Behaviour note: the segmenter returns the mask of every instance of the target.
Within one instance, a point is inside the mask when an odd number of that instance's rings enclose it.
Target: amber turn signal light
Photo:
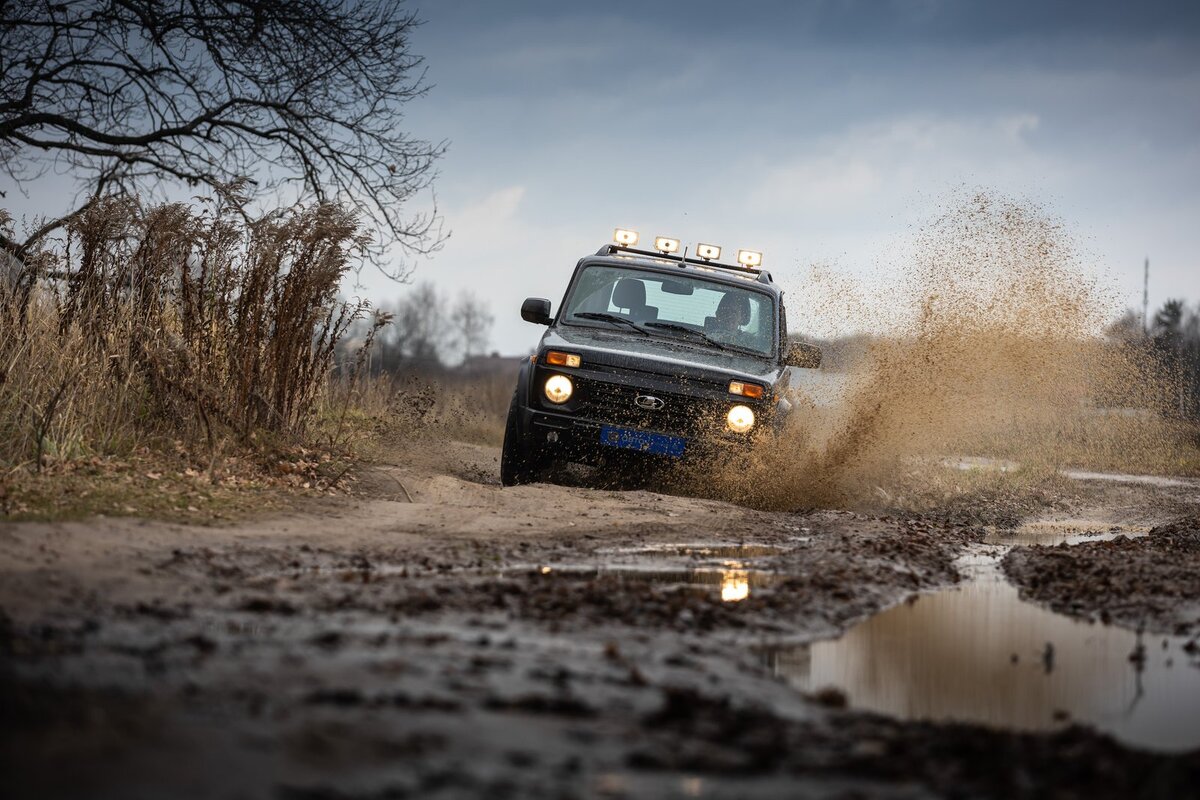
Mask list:
[[[548,351],[545,356],[545,361],[548,365],[567,367],[579,367],[581,364],[581,357],[576,354],[570,354],[558,351]]]
[[[753,399],[757,399],[762,397],[765,390],[762,385],[737,381],[734,381],[729,384],[729,392],[738,395]]]

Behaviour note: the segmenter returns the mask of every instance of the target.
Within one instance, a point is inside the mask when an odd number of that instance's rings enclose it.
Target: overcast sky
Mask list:
[[[417,262],[416,280],[431,280],[451,295],[469,287],[494,305],[493,347],[510,354],[529,351],[540,331],[519,319],[518,306],[525,296],[548,296],[557,304],[576,260],[608,241],[614,227],[765,251],[765,264],[788,291],[791,325],[822,336],[846,330],[806,306],[806,278],[813,263],[869,285],[897,269],[916,227],[961,189],[985,188],[1034,200],[1061,218],[1080,242],[1087,262],[1128,304],[1140,306],[1142,258],[1151,259],[1151,304],[1179,295],[1200,302],[1200,3],[1020,0],[826,0],[822,2],[607,2],[430,0],[417,6],[426,24],[413,36],[414,49],[426,58],[431,92],[408,106],[407,130],[451,145],[441,164],[436,196],[452,236],[440,254]],[[408,289],[366,273],[361,286],[345,288],[387,302]],[[20,201],[10,195],[8,206],[20,215]]]
[[[1128,303],[1140,305],[1142,258],[1151,258],[1151,304],[1179,295],[1200,301],[1200,3],[904,1],[593,3],[438,0],[419,7],[426,24],[415,36],[415,48],[427,57],[433,90],[411,108],[407,124],[424,136],[449,139],[437,195],[452,237],[440,254],[420,263],[417,275],[453,292],[471,286],[495,304],[494,346],[509,354],[531,348],[539,331],[518,318],[519,302],[529,294],[559,299],[575,260],[606,242],[615,226],[766,251],[766,264],[788,289],[792,320],[805,315],[803,277],[813,262],[859,277],[892,268],[915,228],[960,188],[985,187],[1039,202],[1067,222],[1096,272],[1107,275]],[[370,293],[396,293],[380,281],[367,280]],[[814,332],[831,332],[837,322],[812,320]]]

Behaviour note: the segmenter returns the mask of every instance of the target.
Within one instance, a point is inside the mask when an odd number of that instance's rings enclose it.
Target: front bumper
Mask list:
[[[528,390],[529,404],[521,409],[523,426],[529,443],[566,460],[594,463],[604,454],[626,453],[641,458],[670,462],[704,460],[721,454],[748,449],[762,432],[771,428],[770,407],[764,403],[752,403],[730,396],[719,388],[686,386],[669,379],[624,373],[599,375],[581,370],[558,370],[539,365],[533,369]],[[684,438],[687,446],[682,459],[609,447],[601,444],[601,430],[605,425]],[[544,399],[542,388],[547,378],[556,374],[568,375],[576,387],[568,403],[557,406]],[[751,405],[756,415],[756,429],[745,434],[734,433],[725,427],[725,416],[730,406],[739,404]],[[640,395],[653,395],[666,401],[661,410],[647,410],[636,406],[635,399]]]
[[[589,419],[537,410],[524,409],[527,435],[530,442],[549,455],[554,455],[564,460],[595,464],[605,456],[628,456],[667,463],[701,461],[734,451],[743,452],[749,450],[755,438],[754,434],[721,436],[691,437],[683,436],[686,440],[686,449],[682,458],[644,453],[631,449],[618,449],[601,444],[601,431],[604,426],[619,424],[603,420]],[[682,434],[640,426],[634,430],[678,436]]]

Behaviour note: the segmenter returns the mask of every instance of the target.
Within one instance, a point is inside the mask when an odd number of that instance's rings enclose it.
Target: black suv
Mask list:
[[[739,265],[719,264],[719,248],[700,244],[696,251],[709,259],[677,255],[679,241],[658,237],[655,251],[635,250],[636,233],[617,230],[617,245],[607,245],[578,262],[557,315],[552,316],[550,300],[529,297],[520,310],[524,320],[548,326],[533,356],[521,368],[507,419],[501,464],[501,481],[506,486],[532,481],[546,468],[570,461],[596,464],[631,454],[648,463],[711,458],[750,442],[761,432],[775,429],[791,407],[783,396],[790,378],[788,367],[817,368],[821,362],[817,348],[788,340],[782,293],[767,272],[757,268],[762,254],[739,250]]]

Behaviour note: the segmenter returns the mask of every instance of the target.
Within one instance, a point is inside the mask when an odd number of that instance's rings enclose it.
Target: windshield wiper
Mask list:
[[[625,324],[643,335],[650,335],[643,328],[636,323],[624,317],[605,312],[579,312],[571,315],[572,320],[577,318],[582,319],[604,321]]]
[[[686,333],[691,334],[700,338],[710,345],[723,350],[737,351],[741,349],[726,344],[714,339],[703,332],[683,325],[667,322],[647,322],[644,326],[661,329]]]

